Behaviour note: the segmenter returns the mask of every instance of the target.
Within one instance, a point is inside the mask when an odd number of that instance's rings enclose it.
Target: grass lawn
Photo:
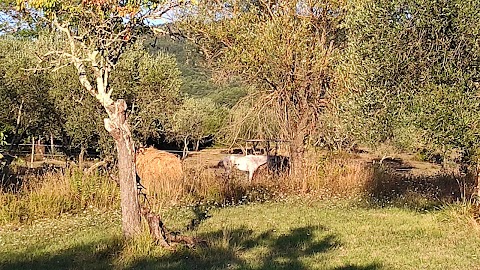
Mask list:
[[[398,208],[373,208],[354,206],[344,202],[308,202],[297,200],[291,200],[286,202],[255,204],[210,210],[207,218],[201,221],[195,230],[187,232],[207,241],[208,246],[192,249],[180,248],[175,251],[166,251],[149,243],[147,235],[133,242],[125,243],[121,242],[120,217],[116,212],[103,212],[91,209],[80,215],[64,215],[54,219],[37,220],[33,224],[18,226],[8,225],[0,228],[0,269],[215,269],[353,269],[480,269],[480,227],[457,213],[459,206],[428,212],[419,212]],[[165,219],[168,226],[181,230],[196,216],[189,209],[180,209],[175,214],[166,212]]]

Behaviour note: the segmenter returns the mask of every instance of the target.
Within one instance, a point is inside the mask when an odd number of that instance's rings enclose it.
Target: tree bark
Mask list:
[[[119,99],[111,104],[104,106],[109,116],[108,120],[104,118],[106,130],[111,134],[115,141],[117,150],[120,188],[122,219],[122,227],[123,233],[126,238],[131,238],[137,235],[141,232],[140,208],[137,194],[136,179],[135,156],[134,141],[133,141],[129,125],[126,119],[126,104],[123,99]]]
[[[24,102],[23,98],[19,108],[17,117],[15,129],[12,141],[10,146],[8,150],[9,153],[12,149],[13,150],[15,144],[17,144],[18,136],[18,132],[19,130],[22,117],[22,110]]]
[[[50,153],[52,156],[52,158],[54,158],[55,152],[54,145],[54,141],[52,132],[50,132]]]
[[[290,156],[291,176],[295,179],[300,180],[301,178],[302,184],[302,192],[306,192],[308,187],[307,188],[307,183],[305,178],[304,167],[304,154],[305,150],[304,141],[305,136],[303,132],[296,132],[293,137],[290,143]]]
[[[291,126],[295,127],[292,133],[292,138],[290,142],[290,157],[291,175],[294,179],[301,180],[301,192],[307,192],[308,188],[307,181],[305,173],[305,162],[304,158],[305,148],[305,143],[307,120],[305,117],[300,117],[300,121]]]
[[[195,151],[198,152],[199,150],[199,148],[200,140],[197,140],[196,142]]]
[[[188,137],[187,135],[184,139],[184,147],[182,153],[182,159],[185,159],[187,157],[188,153]]]

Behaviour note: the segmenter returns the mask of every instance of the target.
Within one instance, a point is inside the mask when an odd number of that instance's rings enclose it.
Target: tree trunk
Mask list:
[[[196,142],[195,151],[198,152],[199,150],[199,148],[200,140],[197,140]]]
[[[131,238],[141,232],[140,208],[137,195],[136,179],[135,156],[134,141],[133,141],[129,125],[127,121],[125,112],[126,108],[126,102],[122,98],[105,107],[110,118],[104,119],[106,130],[111,134],[115,141],[117,150],[120,188],[122,219],[122,227],[123,233],[126,238]]]
[[[184,139],[184,146],[182,154],[182,159],[185,159],[187,157],[188,153],[188,137],[187,135]]]
[[[32,137],[31,155],[30,169],[31,168],[33,168],[34,157],[35,151],[35,137]]]
[[[22,116],[22,110],[24,102],[23,98],[19,108],[17,117],[15,129],[12,141],[10,146],[8,150],[9,153],[14,147],[18,139],[18,132],[20,127]]]
[[[302,186],[302,192],[306,192],[308,187],[307,186],[307,182],[305,178],[304,167],[304,154],[305,150],[304,141],[304,137],[305,137],[303,132],[296,132],[293,137],[290,143],[290,156],[291,176],[298,181],[301,180]]]
[[[306,134],[307,118],[300,116],[298,122],[291,125],[294,129],[292,131],[292,135],[290,143],[290,155],[291,177],[300,183],[301,180],[301,192],[307,192],[308,190],[307,181],[305,173],[305,162],[304,158],[305,148],[305,140]]]
[[[52,158],[54,158],[55,152],[54,145],[54,141],[52,132],[50,132],[50,153],[52,156]]]
[[[477,200],[477,204],[479,204],[480,202],[480,164],[477,164],[476,173],[476,190]]]

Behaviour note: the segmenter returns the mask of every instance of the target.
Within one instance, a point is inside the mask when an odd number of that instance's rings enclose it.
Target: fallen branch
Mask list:
[[[91,166],[86,172],[85,175],[90,175],[94,171],[100,167],[108,165],[109,161],[110,160],[103,160],[101,161],[100,161]]]

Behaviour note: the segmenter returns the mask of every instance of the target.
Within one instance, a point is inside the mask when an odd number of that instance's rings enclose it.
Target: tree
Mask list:
[[[476,1],[426,1],[416,0],[400,1],[368,0],[351,1],[350,12],[346,19],[349,41],[344,70],[348,87],[354,94],[346,97],[356,102],[350,102],[354,111],[357,133],[365,141],[373,143],[388,141],[393,142],[402,149],[419,151],[424,150],[439,153],[446,157],[449,152],[459,150],[467,157],[477,153],[480,122],[478,113],[480,106],[478,95],[480,76],[480,50],[478,43],[480,32],[478,21],[480,17],[480,3]]]
[[[18,39],[5,36],[0,39],[0,78],[0,121],[3,130],[10,134],[10,150],[21,142],[21,140],[27,136],[34,136],[43,135],[60,130],[57,119],[58,121],[59,116],[54,109],[54,105],[49,98],[48,90],[50,85],[48,78],[48,73],[40,71],[35,73],[28,71],[35,63],[34,54],[35,48],[30,40],[24,39]]]
[[[60,117],[61,132],[60,133],[64,146],[69,148],[67,155],[73,149],[80,149],[79,162],[81,166],[86,149],[91,148],[97,149],[104,157],[111,156],[113,146],[113,142],[108,139],[109,135],[103,125],[103,120],[106,116],[105,111],[95,98],[84,91],[78,80],[76,71],[74,67],[68,66],[49,74],[50,85],[49,94],[50,98],[55,105],[55,110]],[[35,44],[41,43],[45,36],[41,36]]]
[[[128,106],[127,111],[135,140],[141,144],[146,145],[148,139],[159,139],[163,134],[168,117],[176,110],[180,107],[182,97],[180,92],[181,80],[180,76],[181,74],[174,57],[165,53],[159,52],[149,54],[141,43],[137,43],[130,50],[126,51],[121,60],[112,74],[115,78],[112,82],[112,87],[116,90],[115,97],[122,98],[126,100]]]
[[[105,128],[114,139],[117,151],[120,184],[123,234],[128,238],[135,236],[141,231],[140,212],[136,187],[135,150],[131,130],[126,114],[127,105],[124,99],[113,99],[113,89],[110,84],[110,77],[118,61],[130,44],[133,44],[138,36],[146,31],[146,19],[154,14],[159,19],[180,3],[165,1],[124,1],[102,0],[69,1],[64,0],[29,0],[20,2],[20,8],[24,10],[39,9],[52,24],[64,43],[59,46],[52,43],[49,53],[43,56],[45,63],[51,63],[56,61],[57,68],[63,65],[73,65],[77,72],[80,83],[86,92],[95,97],[105,110],[108,116],[104,121]]]
[[[184,158],[186,155],[187,147],[190,142],[193,142],[195,146],[195,151],[198,151],[199,143],[205,138],[216,133],[222,124],[222,120],[227,113],[226,109],[220,107],[208,98],[194,99],[196,98],[186,98],[180,109],[173,114],[167,125],[167,133],[171,140],[174,140],[183,142],[184,148]]]
[[[275,109],[281,129],[278,138],[290,141],[290,152],[293,176],[303,177],[303,160],[307,139],[321,114],[330,90],[334,89],[334,77],[333,62],[335,53],[341,44],[343,35],[339,25],[343,17],[343,9],[341,3],[337,1],[261,1],[232,1],[227,5],[214,1],[207,1],[202,11],[196,10],[185,15],[191,19],[184,27],[185,35],[198,44],[206,57],[215,60],[217,69],[222,71],[224,77],[239,76],[256,88],[255,94],[260,97],[254,107],[257,113],[264,113],[264,108]],[[304,181],[304,190],[308,187]]]

